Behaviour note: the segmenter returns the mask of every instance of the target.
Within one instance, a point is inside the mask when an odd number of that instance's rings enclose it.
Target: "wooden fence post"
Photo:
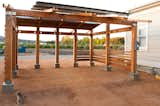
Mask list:
[[[12,49],[13,33],[13,28],[11,22],[11,16],[8,14],[7,13],[9,11],[6,11],[6,18],[5,31],[5,68],[4,77],[4,81],[2,85],[2,92],[7,93],[12,93],[14,90],[14,86],[12,82],[12,68],[13,70],[12,65]]]
[[[12,39],[12,77],[15,78],[17,77],[16,62],[16,29],[13,29],[12,34],[13,32]]]
[[[105,46],[106,54],[105,61],[106,65],[106,69],[107,71],[111,71],[111,67],[109,62],[110,50],[110,25],[108,22],[106,25],[106,41]]]
[[[55,60],[56,58],[55,68],[60,68],[59,59],[59,28],[56,28],[56,35],[55,48]]]
[[[90,61],[90,66],[94,66],[95,65],[93,61],[93,52],[94,54],[93,49],[94,49],[93,44],[93,30],[91,30],[90,33],[90,43],[89,41],[90,45],[89,43],[89,49]]]
[[[18,70],[19,69],[18,64],[18,32],[17,30],[16,33],[16,70]],[[17,29],[18,30],[18,26]]]
[[[132,35],[131,44],[132,42],[131,47],[131,71],[130,75],[133,80],[137,80],[138,78],[138,74],[136,69],[137,65],[137,56],[136,45],[137,31],[137,23],[134,23],[132,26]]]
[[[36,36],[36,60],[35,69],[40,69],[39,59],[40,49],[40,32],[39,27],[37,27]]]
[[[75,29],[74,32],[73,45],[73,57],[74,63],[74,67],[78,67],[77,58],[77,39],[78,41],[77,34],[77,29]]]

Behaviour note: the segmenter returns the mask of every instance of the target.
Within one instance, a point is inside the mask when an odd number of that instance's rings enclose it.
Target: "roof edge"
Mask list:
[[[129,14],[131,14],[139,12],[150,9],[155,7],[160,6],[160,1],[156,1],[156,2],[149,3],[138,7],[134,8],[130,10],[129,9]]]
[[[83,11],[87,11],[93,13],[91,12],[95,13],[93,12],[97,13],[101,14],[99,13],[106,14],[111,13],[121,15],[127,16],[130,14],[128,12],[124,12],[116,11],[108,10],[96,8],[87,7],[79,6],[65,4],[61,4],[57,3],[47,2],[37,1],[35,5],[34,4],[32,8],[31,8],[33,11],[35,6],[36,8],[36,6],[44,4],[45,5],[49,5],[49,7],[52,6],[56,6],[60,8],[65,8],[63,9],[68,8],[66,9],[71,8],[76,8],[76,10]]]

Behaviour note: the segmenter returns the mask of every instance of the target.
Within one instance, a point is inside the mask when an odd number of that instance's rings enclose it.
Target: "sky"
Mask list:
[[[153,2],[159,0],[0,0],[0,6],[1,4],[0,11],[0,30],[0,35],[3,36],[4,36],[4,32],[5,18],[5,10],[2,6],[3,2],[5,4],[10,4],[13,8],[20,9],[25,9],[29,10],[35,3],[37,1],[41,1],[57,3],[64,4],[79,6],[89,7],[94,8],[110,10],[125,12],[130,9],[143,5],[147,3]],[[36,39],[36,36],[34,35],[27,35],[27,36],[23,34],[19,34],[19,38],[21,39],[34,40]],[[47,35],[41,35],[40,39],[42,40],[42,39],[46,41],[50,40],[54,40],[55,38],[55,36]],[[44,29],[50,31],[50,30],[54,30],[52,29]],[[22,28],[25,29],[30,29],[28,28]],[[33,28],[32,28],[33,30],[35,29]],[[43,28],[42,30],[44,30]]]

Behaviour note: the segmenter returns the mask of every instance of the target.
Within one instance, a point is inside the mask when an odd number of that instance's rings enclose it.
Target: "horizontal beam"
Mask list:
[[[92,34],[94,35],[102,35],[106,33],[106,31],[100,31],[102,32],[96,32]]]
[[[127,19],[131,21],[141,22],[148,23],[152,23],[152,20],[147,20],[135,19]]]
[[[118,29],[110,30],[110,33],[117,33],[124,32],[131,31],[131,27],[126,27],[128,28],[122,28]],[[92,35],[101,35],[106,34],[106,31],[101,31],[103,32],[96,32]]]
[[[18,30],[18,33],[22,33],[31,34],[36,34],[36,31],[22,30]],[[52,35],[56,35],[56,32],[52,32],[44,31],[40,31],[40,34],[45,34]],[[74,33],[68,32],[59,32],[59,35],[74,35]],[[90,36],[90,34],[86,33],[77,33],[77,35],[82,36]]]
[[[110,33],[117,33],[124,32],[131,31],[131,27],[127,27],[125,28],[115,29],[110,31]]]
[[[78,20],[78,22],[83,21],[95,22],[102,23],[120,24],[125,25],[134,25],[132,24],[137,22],[135,21],[129,21],[128,18],[118,17],[104,17],[88,16],[73,15],[69,14],[62,14],[52,13],[52,14],[49,12],[34,11],[32,10],[27,10],[11,9],[13,10],[11,11],[16,13],[16,16],[22,16],[33,17],[42,18],[55,19],[60,21],[60,20],[77,22]]]

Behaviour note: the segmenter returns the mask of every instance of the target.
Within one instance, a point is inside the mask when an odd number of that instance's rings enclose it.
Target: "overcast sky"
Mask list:
[[[39,1],[51,2],[55,3],[66,4],[80,6],[95,8],[110,10],[119,11],[123,11],[123,12],[128,10],[145,4],[150,2],[157,1],[159,0],[41,0]],[[5,12],[3,7],[2,9],[2,4],[5,3],[5,4],[9,4],[13,7],[17,9],[29,9],[34,5],[37,0],[0,0],[0,6],[1,4],[0,12],[1,16],[0,14],[0,26],[1,32],[0,30],[0,35],[4,36],[4,32],[5,16]],[[35,36],[31,37],[20,35],[19,38],[28,39],[35,39]],[[52,40],[53,37],[51,36],[45,36],[47,37],[42,36],[41,39],[50,40]]]

